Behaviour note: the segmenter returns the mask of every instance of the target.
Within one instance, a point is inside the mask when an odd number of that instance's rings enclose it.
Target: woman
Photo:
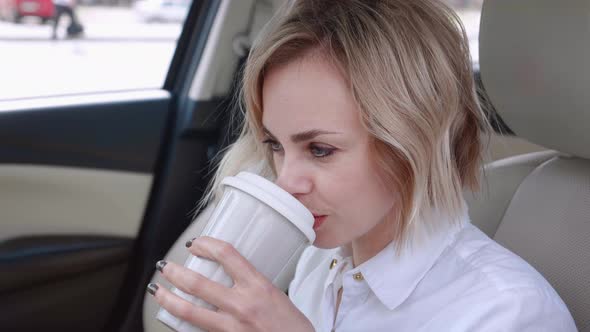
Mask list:
[[[255,43],[245,69],[242,93],[247,117],[240,137],[220,163],[213,189],[219,188],[220,178],[262,164],[261,172],[297,198],[315,215],[316,242],[302,255],[287,298],[230,246],[210,238],[200,238],[188,243],[191,253],[220,262],[236,283],[230,290],[174,263],[159,262],[158,268],[174,285],[220,308],[215,312],[196,307],[154,284],[148,289],[167,311],[206,329],[216,331],[474,331],[575,331],[573,320],[563,302],[543,277],[517,256],[502,248],[469,223],[462,189],[477,190],[481,171],[482,136],[488,127],[477,100],[465,36],[457,17],[445,5],[433,0],[300,0],[287,3]]]

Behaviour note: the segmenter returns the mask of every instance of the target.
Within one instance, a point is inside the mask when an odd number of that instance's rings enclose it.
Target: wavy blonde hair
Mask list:
[[[376,165],[380,167],[387,183],[399,193],[395,239],[399,244],[407,240],[410,226],[422,222],[435,222],[437,219],[423,217],[430,212],[444,213],[452,220],[459,220],[464,211],[463,189],[478,190],[482,162],[482,133],[488,132],[489,125],[478,102],[465,31],[459,19],[453,11],[437,0],[296,0],[286,2],[267,25],[254,43],[245,66],[240,97],[245,120],[239,138],[231,145],[218,166],[214,179],[203,202],[220,197],[220,179],[246,169],[253,169],[271,180],[275,177],[272,161],[262,143],[262,91],[265,75],[273,66],[288,63],[315,49],[337,66],[348,80],[352,92],[361,112],[363,124],[371,135]]]

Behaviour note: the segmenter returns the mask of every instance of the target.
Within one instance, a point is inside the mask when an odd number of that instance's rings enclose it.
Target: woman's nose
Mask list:
[[[291,195],[296,196],[309,193],[312,188],[312,182],[309,176],[304,173],[300,168],[283,164],[281,168],[278,172],[277,177],[276,184],[283,189],[291,194]]]

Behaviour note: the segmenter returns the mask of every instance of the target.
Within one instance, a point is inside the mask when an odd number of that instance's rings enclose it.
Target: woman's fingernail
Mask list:
[[[162,273],[163,271],[163,269],[167,263],[165,260],[161,260],[156,263],[156,269],[160,272]]]
[[[155,296],[155,294],[159,287],[158,286],[158,285],[154,283],[149,283],[147,287],[147,292],[153,296]]]
[[[192,243],[196,238],[194,238],[186,242],[185,246],[188,248],[191,247]]]

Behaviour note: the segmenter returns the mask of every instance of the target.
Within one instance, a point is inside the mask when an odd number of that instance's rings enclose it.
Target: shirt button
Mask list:
[[[330,270],[334,268],[337,264],[338,263],[337,259],[333,259],[330,264],[329,267]]]
[[[361,272],[356,272],[358,273],[353,274],[353,279],[356,281],[360,281],[364,280],[364,278]]]

